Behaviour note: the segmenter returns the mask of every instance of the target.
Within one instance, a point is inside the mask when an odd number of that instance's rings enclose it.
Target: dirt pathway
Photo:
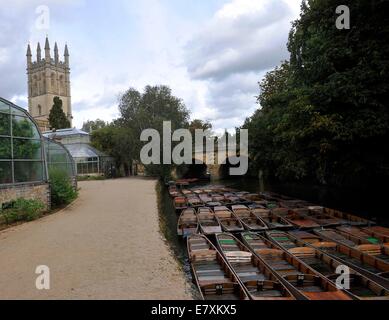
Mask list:
[[[172,256],[159,231],[155,181],[136,178],[79,183],[81,190],[79,199],[70,207],[54,215],[0,232],[0,299],[191,299],[190,288],[176,262]],[[35,285],[36,277],[35,270],[38,265],[47,265],[50,269],[50,290],[38,291]]]

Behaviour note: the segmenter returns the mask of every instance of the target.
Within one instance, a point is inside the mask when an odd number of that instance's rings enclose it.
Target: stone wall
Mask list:
[[[0,208],[2,208],[3,204],[10,202],[19,198],[30,199],[34,199],[42,201],[46,206],[45,210],[50,210],[51,206],[50,192],[50,188],[48,183],[41,183],[39,184],[29,184],[10,186],[0,186]]]

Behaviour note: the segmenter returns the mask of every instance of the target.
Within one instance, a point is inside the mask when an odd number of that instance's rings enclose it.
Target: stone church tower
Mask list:
[[[49,125],[49,114],[52,107],[54,97],[59,96],[63,103],[63,110],[68,118],[72,127],[72,113],[71,104],[70,81],[69,54],[67,45],[65,45],[64,56],[64,61],[60,61],[59,56],[57,43],[55,43],[54,52],[54,58],[51,57],[50,47],[48,38],[46,36],[44,51],[44,58],[41,57],[41,48],[39,42],[37,46],[36,61],[32,62],[32,57],[30,45],[28,45],[27,52],[28,98],[29,112],[36,121],[42,131],[50,130]]]

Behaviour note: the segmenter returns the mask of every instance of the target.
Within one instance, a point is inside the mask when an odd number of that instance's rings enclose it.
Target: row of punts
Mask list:
[[[188,189],[178,188],[176,195],[170,185],[169,190],[174,202],[178,198],[182,198],[184,204],[178,220],[177,231],[178,235],[186,238],[188,253],[194,280],[203,299],[210,300],[358,300],[389,300],[389,229],[376,225],[371,221],[332,209],[317,206],[307,202],[269,193],[254,194],[238,191],[220,186],[197,187]],[[344,271],[350,276],[344,278]]]

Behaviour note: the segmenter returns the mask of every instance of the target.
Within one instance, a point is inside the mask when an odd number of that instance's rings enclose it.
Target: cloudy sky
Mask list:
[[[98,118],[110,120],[118,116],[117,101],[120,94],[131,86],[141,90],[147,85],[165,84],[172,88],[173,94],[183,99],[186,105],[191,111],[191,117],[212,121],[215,129],[232,128],[240,125],[257,107],[255,97],[258,93],[258,83],[266,72],[288,57],[286,43],[292,20],[298,17],[301,0],[78,0],[0,0],[0,96],[13,101],[23,107],[27,107],[26,47],[29,42],[32,47],[34,60],[37,41],[44,45],[44,37],[48,34],[52,50],[57,40],[61,55],[66,42],[69,46],[70,54],[72,94],[74,125],[80,127],[85,120]],[[42,25],[40,5],[47,5],[50,15],[49,27]]]

